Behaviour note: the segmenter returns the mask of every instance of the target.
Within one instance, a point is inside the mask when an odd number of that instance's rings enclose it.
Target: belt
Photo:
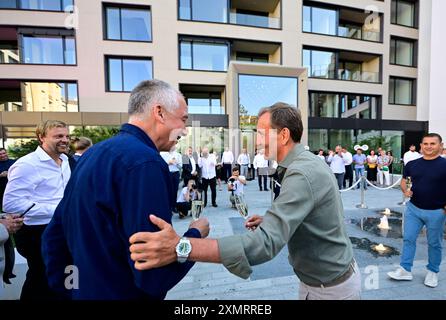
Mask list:
[[[330,281],[326,283],[322,283],[319,285],[313,285],[307,284],[308,286],[313,287],[324,287],[322,288],[332,287],[340,284],[344,282],[350,278],[355,272],[354,268],[355,262],[356,261],[352,261],[349,265],[349,267],[346,272],[345,272],[341,275],[333,280]]]
[[[241,164],[241,166],[248,166],[248,164]]]

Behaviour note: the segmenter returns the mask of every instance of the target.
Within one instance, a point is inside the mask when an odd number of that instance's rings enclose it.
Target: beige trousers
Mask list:
[[[300,282],[299,289],[299,300],[361,300],[361,275],[357,264],[355,261],[353,266],[354,272],[347,280],[340,284],[335,286],[329,287],[315,287],[309,286],[302,282]]]

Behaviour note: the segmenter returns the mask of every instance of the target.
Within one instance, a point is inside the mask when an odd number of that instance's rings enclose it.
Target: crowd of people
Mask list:
[[[370,180],[386,185],[390,184],[388,176],[395,161],[392,154],[381,149],[364,154],[364,147],[357,146],[353,155],[340,145],[326,154],[321,149],[317,157],[302,145],[301,138],[304,130],[300,111],[284,102],[260,109],[257,128],[265,134],[257,136],[258,153],[252,158],[244,148],[236,158],[228,148],[220,155],[204,146],[198,151],[188,147],[182,155],[175,150],[178,139],[185,134],[188,116],[186,100],[179,91],[161,80],[141,81],[133,90],[129,99],[129,119],[116,136],[94,145],[86,138],[74,139],[71,152],[68,124],[50,119],[37,126],[36,133],[39,145],[35,151],[15,161],[9,159],[6,150],[0,148],[0,190],[3,196],[3,211],[0,221],[0,276],[5,284],[13,278],[14,252],[10,239],[13,234],[17,251],[27,260],[28,268],[20,299],[28,300],[79,299],[83,300],[162,299],[189,271],[196,261],[222,263],[228,271],[246,279],[251,274],[253,266],[274,258],[284,246],[288,246],[290,264],[300,280],[299,299],[360,299],[361,276],[345,226],[342,201],[339,191],[347,181],[352,186],[354,170],[357,179],[367,171]],[[425,224],[428,228],[429,262],[425,285],[436,287],[441,259],[441,238],[446,218],[446,189],[442,187],[446,174],[446,156],[441,137],[437,134],[426,134],[421,141],[422,154],[418,154],[413,145],[404,156],[405,166],[400,189],[411,199],[407,211],[401,267],[388,275],[395,280],[412,280],[411,270],[418,233]],[[274,186],[275,200],[263,216],[253,215],[246,220],[245,227],[253,232],[216,239],[207,239],[210,229],[208,220],[202,217],[191,221],[187,230],[180,237],[172,227],[172,213],[178,212],[180,218],[186,217],[191,209],[191,200],[200,199],[207,205],[210,186],[210,204],[216,208],[217,186],[227,182],[228,204],[234,206],[236,196],[242,195],[247,181],[255,179],[257,174],[259,191],[269,191],[268,176],[274,176],[280,187]],[[67,267],[73,271],[71,282],[67,282]],[[412,189],[405,181],[412,178]]]
[[[337,180],[339,189],[341,190],[350,187],[363,176],[371,183],[376,186],[387,187],[391,185],[392,181],[391,176],[394,173],[394,164],[403,164],[404,166],[410,161],[422,157],[422,154],[416,151],[416,146],[412,144],[409,149],[404,155],[403,159],[394,158],[392,150],[385,150],[379,146],[377,149],[370,149],[365,145],[361,146],[357,145],[353,147],[355,154],[349,153],[349,147],[340,145],[336,146],[335,150],[328,150],[326,153],[323,149],[319,149],[317,155],[320,159],[328,164],[332,170]],[[446,157],[446,149],[442,151],[442,157]],[[364,182],[364,189],[367,189],[367,184]],[[356,188],[360,189],[360,183]]]

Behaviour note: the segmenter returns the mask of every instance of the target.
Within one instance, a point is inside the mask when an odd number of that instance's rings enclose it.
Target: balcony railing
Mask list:
[[[365,82],[375,83],[379,83],[380,79],[380,75],[379,72],[374,72],[354,70],[342,69],[334,70],[333,65],[332,64],[328,65],[316,65],[311,67],[311,73],[308,77],[318,78],[322,78],[338,80],[356,81]]]
[[[230,13],[230,24],[235,24],[240,25],[260,27],[278,29],[280,28],[280,18],[278,18],[256,15],[250,14],[234,13]]]
[[[365,30],[365,28],[361,28],[347,27],[340,26],[339,28],[338,26],[338,36],[340,37],[344,37],[354,39],[364,40],[378,42],[380,41],[380,32],[371,30]]]
[[[188,113],[191,114],[212,114],[221,115],[225,114],[225,110],[224,106],[197,106],[189,105],[188,108]]]

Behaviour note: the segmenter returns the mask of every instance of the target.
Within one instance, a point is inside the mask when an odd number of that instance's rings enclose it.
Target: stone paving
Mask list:
[[[166,299],[181,300],[290,300],[297,299],[299,282],[288,263],[287,258],[287,249],[285,248],[273,260],[258,266],[253,266],[253,272],[250,278],[245,280],[229,273],[222,265],[206,263],[196,263],[187,276],[174,288],[168,294]],[[425,235],[420,235],[417,245],[417,250],[413,270],[414,280],[402,282],[392,280],[387,277],[386,273],[398,265],[400,256],[386,257],[375,257],[369,252],[355,248],[355,256],[361,269],[363,286],[362,299],[403,299],[446,299],[446,283],[445,262],[442,263],[442,270],[439,274],[439,284],[437,288],[428,288],[423,283],[426,271],[425,266],[427,262],[427,245]],[[350,237],[366,238],[374,242],[395,247],[400,253],[402,248],[402,239],[383,238],[360,229],[357,225],[349,223],[350,219],[357,219],[368,216],[381,217],[376,211],[388,208],[402,213],[405,207],[397,205],[403,198],[398,188],[382,191],[369,188],[365,194],[365,199],[368,209],[357,209],[356,205],[360,203],[360,190],[354,190],[342,193],[345,212],[347,231]],[[218,208],[207,207],[203,214],[209,219],[211,226],[210,237],[215,238],[245,232],[242,219],[235,210],[230,208],[229,197],[225,184],[222,184],[222,191],[218,191],[217,200]],[[250,181],[245,189],[245,195],[249,208],[250,214],[263,214],[271,202],[271,193],[258,190],[257,181]],[[174,226],[178,233],[184,232],[187,228],[191,218],[181,220],[174,216],[173,221]]]

